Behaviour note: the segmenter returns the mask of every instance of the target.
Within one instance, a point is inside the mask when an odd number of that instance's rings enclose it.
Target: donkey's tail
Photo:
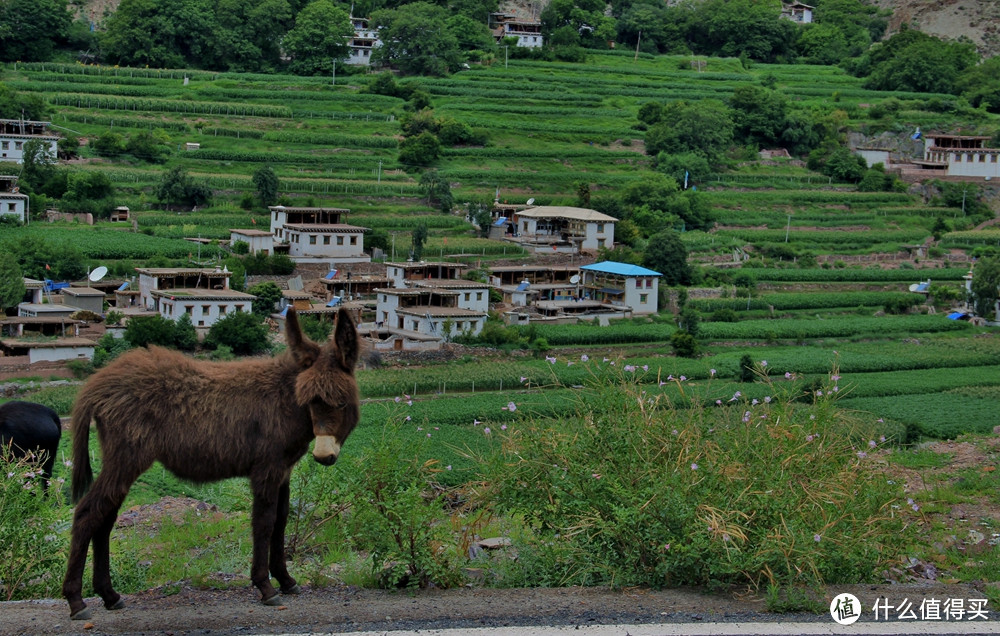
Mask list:
[[[90,428],[93,417],[92,406],[84,400],[78,400],[73,409],[71,424],[73,453],[72,488],[72,503],[77,503],[88,491],[93,481],[93,474],[90,460],[89,445]]]

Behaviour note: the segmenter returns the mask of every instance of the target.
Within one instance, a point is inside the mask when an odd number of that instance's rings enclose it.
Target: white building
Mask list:
[[[662,274],[640,266],[610,261],[581,266],[583,295],[586,299],[599,301],[611,305],[631,308],[633,314],[647,314],[656,313],[658,309],[658,279]]]
[[[482,300],[465,301],[467,297],[476,298],[476,291],[470,290],[447,289],[435,287],[393,288],[377,289],[376,328],[392,331],[411,332],[444,340],[466,332],[476,335],[483,329],[487,316],[487,311],[468,308],[481,306]],[[479,290],[488,306],[488,289],[483,285]]]
[[[273,253],[274,235],[270,232],[253,229],[230,229],[230,245],[240,242],[248,243],[249,249],[249,253],[254,254],[261,253],[267,255]]]
[[[377,29],[370,28],[368,19],[351,16],[351,20],[355,35],[348,40],[349,55],[345,63],[353,65],[370,65],[372,52],[381,45]]]
[[[520,18],[514,14],[498,12],[489,15],[489,26],[497,43],[508,37],[517,37],[517,47],[534,48],[542,47],[544,42],[542,34],[540,21]]]
[[[29,219],[29,196],[20,193],[16,183],[19,177],[11,175],[0,175],[0,216],[13,216],[18,219],[21,223],[27,223]]]
[[[150,294],[160,315],[167,319],[176,321],[182,314],[188,314],[195,328],[208,328],[221,319],[234,312],[250,312],[255,296],[229,289],[214,290],[210,289],[183,289],[153,290]]]
[[[47,129],[51,122],[0,119],[0,161],[11,161],[19,163],[23,162],[24,145],[29,141],[36,140],[43,142],[53,161],[57,158],[57,148],[58,136],[49,134]]]
[[[614,249],[614,229],[617,219],[594,210],[565,206],[538,206],[514,213],[514,219],[517,235],[515,239],[525,247],[531,247],[540,252],[557,252],[566,251],[576,253],[585,250],[597,251],[600,247]]]
[[[813,13],[814,7],[800,2],[782,3],[781,18],[788,19],[800,23],[807,24],[813,22]]]
[[[274,242],[273,247],[275,251],[285,250],[294,261],[316,263],[336,263],[369,262],[371,258],[364,253],[364,233],[368,229],[341,223],[341,217],[350,211],[346,209],[270,206],[271,218],[270,227]]]
[[[990,140],[990,136],[967,136],[926,133],[923,137],[925,141],[923,160],[915,162],[925,169],[942,171],[946,176],[980,177],[986,179],[999,178],[1000,172],[1000,148],[989,148],[984,145]]]
[[[386,276],[394,287],[401,288],[408,287],[419,281],[430,280],[459,280],[467,266],[459,263],[424,261],[417,262],[394,262],[386,263]]]
[[[176,321],[183,313],[190,314],[194,327],[207,328],[223,317],[235,311],[251,311],[255,296],[230,289],[229,282],[232,273],[225,269],[195,268],[136,268],[139,275],[139,306],[146,311],[155,311],[165,318]]]

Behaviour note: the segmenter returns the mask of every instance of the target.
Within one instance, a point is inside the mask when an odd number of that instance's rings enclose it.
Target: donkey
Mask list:
[[[109,610],[121,609],[125,603],[111,585],[109,540],[119,509],[134,481],[157,460],[178,477],[201,483],[239,476],[249,477],[253,495],[252,516],[253,557],[250,577],[266,606],[283,603],[269,576],[274,575],[283,594],[298,594],[301,589],[288,572],[284,552],[285,531],[289,509],[289,483],[291,471],[315,437],[314,460],[331,466],[360,417],[360,398],[354,372],[360,351],[355,324],[345,308],[340,310],[329,342],[321,346],[303,336],[295,310],[289,307],[286,319],[287,351],[274,359],[225,362],[198,361],[173,351],[153,346],[128,352],[90,378],[75,401],[71,422],[73,446],[72,494],[76,507],[63,594],[70,606],[71,619],[88,619],[91,613],[82,599],[82,580],[89,543],[94,545],[93,587]],[[89,429],[95,421],[103,459],[102,469],[94,481],[88,451]]]
[[[42,456],[43,489],[47,484],[51,477],[62,430],[61,420],[54,410],[44,405],[25,401],[12,401],[0,405],[0,446],[10,447],[11,457],[16,458]]]

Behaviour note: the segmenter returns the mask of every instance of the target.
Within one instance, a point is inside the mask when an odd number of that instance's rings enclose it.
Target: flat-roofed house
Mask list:
[[[269,206],[271,214],[270,228],[274,239],[274,251],[286,250],[291,259],[302,262],[331,262],[335,263],[370,262],[370,257],[364,253],[364,233],[369,229],[343,223],[342,218],[350,210],[337,208],[290,207],[280,206]]]
[[[662,274],[640,266],[612,261],[605,261],[581,267],[582,285],[585,297],[590,300],[595,300],[616,306],[630,307],[633,314],[645,314],[656,313],[658,309],[658,280]]]
[[[614,229],[617,218],[589,209],[566,206],[538,206],[517,212],[514,215],[518,243],[527,248],[533,248],[537,252],[564,252],[577,253],[581,251],[595,251],[601,248],[614,249]]]
[[[254,295],[232,290],[229,285],[231,274],[227,269],[212,268],[136,268],[139,275],[139,306],[147,311],[155,311],[167,319],[176,320],[184,313],[189,314],[195,328],[207,328],[226,315],[234,311],[251,311]]]
[[[394,287],[405,287],[416,281],[433,279],[440,280],[458,280],[469,266],[459,263],[424,261],[417,262],[394,262],[386,263],[386,275]]]
[[[923,160],[914,162],[926,169],[941,171],[945,176],[979,177],[986,179],[1000,178],[1000,148],[990,148],[985,145],[992,138],[987,136],[953,135],[937,133],[923,133],[925,142]]]
[[[56,160],[58,148],[57,144],[59,137],[49,133],[48,128],[51,122],[11,119],[0,119],[0,161],[12,161],[18,163],[23,163],[24,147],[29,141],[41,141],[47,153],[51,155],[52,162]]]
[[[240,242],[248,243],[248,252],[251,254],[261,253],[267,255],[273,253],[274,236],[271,232],[253,229],[230,229],[230,245]]]
[[[251,312],[252,303],[256,296],[230,289],[177,288],[168,290],[154,290],[150,294],[156,303],[159,314],[167,319],[176,321],[182,314],[188,314],[195,328],[209,328],[217,321],[234,312]]]
[[[17,185],[18,177],[13,175],[0,175],[0,216],[13,216],[22,223],[27,223],[29,220],[29,198],[26,194],[21,194]]]

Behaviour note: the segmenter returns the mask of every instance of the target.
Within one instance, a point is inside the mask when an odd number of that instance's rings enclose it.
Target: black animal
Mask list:
[[[57,413],[49,407],[36,403],[21,401],[12,401],[0,405],[0,445],[10,447],[14,458],[29,457],[34,454],[44,459],[42,469],[46,483],[51,477],[61,434],[61,422]]]

